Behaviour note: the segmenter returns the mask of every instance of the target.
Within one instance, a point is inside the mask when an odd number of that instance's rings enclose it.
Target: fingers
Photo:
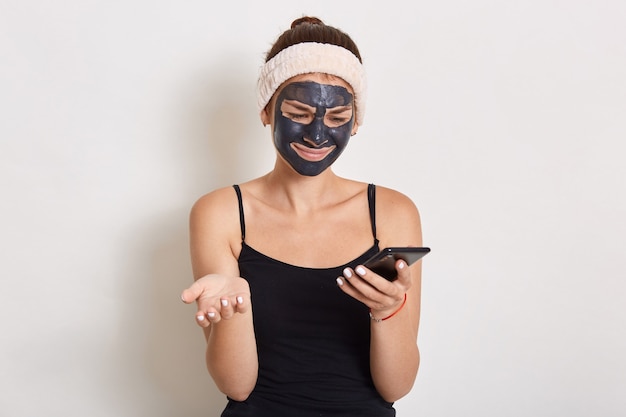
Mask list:
[[[234,314],[234,309],[236,305],[237,304],[233,304],[230,300],[226,298],[222,298],[221,300],[220,298],[220,318],[223,319],[231,319]]]
[[[361,265],[354,268],[346,268],[343,272],[343,276],[337,278],[337,284],[344,292],[371,307],[376,306],[384,305],[395,302],[399,299],[407,292],[411,285],[411,277],[409,269],[405,261],[401,260],[396,262],[396,268],[398,275],[397,279],[391,282],[382,277]]]
[[[385,296],[385,294],[371,282],[377,278],[384,281],[382,285],[389,285],[388,281],[385,280],[361,265],[355,268],[345,268],[343,271],[343,276],[337,278],[337,283],[342,290],[346,293],[360,301],[367,304],[373,300],[377,300]]]
[[[196,315],[196,321],[199,326],[203,327],[207,327],[211,324],[211,320],[214,320],[216,316],[216,313],[212,311],[207,313],[206,313],[199,311]]]
[[[251,308],[250,293],[250,289],[246,280],[240,277],[234,277],[217,274],[209,274],[198,279],[189,287],[181,293],[181,298],[184,303],[189,304],[195,301],[198,308],[195,318],[198,325],[205,327],[223,320],[227,320],[233,317],[238,313],[246,313]]]
[[[340,286],[344,283],[350,283],[360,290],[368,294],[370,288],[375,291],[393,295],[398,289],[405,293],[411,285],[411,276],[409,268],[404,260],[398,260],[395,265],[397,273],[397,279],[391,282],[363,266],[359,264],[355,269],[347,268],[343,271],[343,277],[338,278],[337,282]],[[354,281],[353,277],[359,278]]]
[[[222,320],[227,320],[232,318],[237,313],[244,313],[248,311],[250,307],[250,303],[249,296],[243,295],[239,295],[234,297],[225,297],[215,298],[211,301],[202,299],[198,301],[198,310],[196,314],[196,321],[199,326],[203,327],[207,327],[212,324],[216,324]]]

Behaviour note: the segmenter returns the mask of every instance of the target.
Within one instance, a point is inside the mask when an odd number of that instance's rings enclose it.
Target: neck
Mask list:
[[[282,161],[277,161],[275,168],[265,176],[265,184],[271,192],[272,196],[276,198],[276,203],[286,209],[301,213],[309,212],[332,203],[341,179],[329,168],[317,176],[303,176],[296,172],[287,164]]]

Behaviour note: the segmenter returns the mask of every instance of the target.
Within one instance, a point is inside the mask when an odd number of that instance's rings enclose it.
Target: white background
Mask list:
[[[413,392],[396,404],[400,416],[622,416],[626,414],[626,285],[626,169],[624,165],[626,129],[626,4],[621,0],[436,1],[341,2],[320,0],[301,6],[292,1],[86,1],[0,0],[0,268],[0,415],[9,417],[54,416],[218,416],[225,402],[205,371],[203,337],[193,322],[194,309],[179,302],[179,292],[191,282],[187,242],[187,216],[192,203],[205,192],[263,174],[272,168],[274,155],[268,131],[262,128],[255,109],[255,81],[265,51],[294,18],[310,13],[349,32],[359,45],[369,74],[370,92],[365,123],[334,169],[342,175],[395,188],[412,197],[421,209],[425,242],[433,251],[424,261],[423,312],[420,334],[422,365]]]

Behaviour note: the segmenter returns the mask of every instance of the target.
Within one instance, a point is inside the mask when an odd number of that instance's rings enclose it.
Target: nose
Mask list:
[[[325,127],[323,123],[323,118],[316,117],[313,121],[308,127],[305,133],[303,140],[308,143],[315,147],[319,147],[329,141],[325,137]]]

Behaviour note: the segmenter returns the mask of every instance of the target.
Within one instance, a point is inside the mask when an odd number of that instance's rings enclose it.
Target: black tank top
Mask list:
[[[337,286],[336,280],[346,266],[355,267],[379,251],[375,221],[375,187],[371,183],[367,189],[374,244],[353,262],[331,268],[308,268],[291,265],[269,257],[248,246],[245,241],[245,221],[240,187],[234,186],[239,202],[242,237],[242,248],[238,261],[241,276],[249,282],[252,298],[254,326],[258,350],[259,372],[255,388],[246,401],[241,402],[230,399],[222,417],[340,417],[395,417],[394,405],[383,400],[373,386],[369,365],[370,319],[365,305],[342,292]]]

